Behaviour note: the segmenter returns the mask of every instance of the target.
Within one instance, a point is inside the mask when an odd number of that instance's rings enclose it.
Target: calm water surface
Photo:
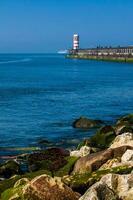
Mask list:
[[[96,119],[100,119],[112,124],[120,115],[121,115],[133,112],[133,64],[102,62],[83,60],[77,60],[65,59],[64,56],[51,54],[47,54],[41,55],[37,54],[31,55],[15,55],[1,54],[0,57],[0,147],[19,147],[36,146],[39,140],[44,139],[55,142],[56,144],[67,145],[71,142],[71,146],[74,146],[75,141],[70,139],[79,139],[87,137],[93,133],[93,131],[82,131],[73,129],[71,125],[74,119],[80,116],[85,116]]]

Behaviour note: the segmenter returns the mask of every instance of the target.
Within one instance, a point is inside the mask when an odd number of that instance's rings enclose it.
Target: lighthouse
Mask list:
[[[74,34],[73,37],[73,50],[78,50],[79,48],[79,35],[78,34]]]

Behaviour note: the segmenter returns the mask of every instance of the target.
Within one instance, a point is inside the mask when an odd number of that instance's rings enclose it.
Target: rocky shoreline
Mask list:
[[[120,118],[112,125],[103,125],[102,121],[89,119],[82,117],[76,120],[73,124],[74,128],[90,130],[88,129],[98,127],[95,135],[85,140],[81,141],[77,148],[74,150],[69,150],[61,148],[47,148],[46,150],[40,149],[32,149],[32,153],[27,153],[10,158],[4,163],[0,164],[0,192],[1,200],[79,200],[133,200],[133,113]],[[22,166],[24,163],[27,167],[25,171],[23,170]]]

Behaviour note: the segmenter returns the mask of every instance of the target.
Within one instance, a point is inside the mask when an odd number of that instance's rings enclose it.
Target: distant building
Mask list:
[[[79,48],[79,35],[78,34],[74,34],[73,37],[73,50],[78,50]]]

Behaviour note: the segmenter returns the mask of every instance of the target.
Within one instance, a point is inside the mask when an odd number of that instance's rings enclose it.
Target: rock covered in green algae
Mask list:
[[[107,169],[100,169],[91,173],[87,172],[79,174],[78,173],[70,176],[63,177],[62,180],[75,191],[80,192],[78,193],[84,194],[85,191],[91,186],[95,183],[99,181],[103,176],[109,174],[109,173],[114,174],[130,174],[133,169],[133,167],[131,166],[117,166],[119,167],[115,167]]]
[[[125,116],[124,116],[117,120],[116,124],[114,126],[116,134],[117,135],[118,135],[128,132],[133,133],[133,114],[129,114]]]
[[[83,146],[87,146],[91,147],[91,153],[93,152],[97,152],[101,149],[105,149],[109,147],[112,142],[115,138],[116,137],[115,128],[114,130],[113,126],[104,126],[100,128],[95,134],[96,135],[94,135],[88,139],[83,140],[78,146],[77,149],[78,150]]]
[[[95,148],[105,149],[109,147],[117,135],[120,135],[127,132],[129,133],[133,133],[133,114],[131,114],[124,116],[119,119],[114,126],[107,125],[100,128],[95,134],[95,135],[81,142],[78,147],[78,150],[83,146],[85,145],[88,146]],[[79,120],[77,120],[77,122],[79,121],[79,123],[81,119]]]
[[[97,131],[101,134],[105,134],[110,133],[110,132],[115,133],[115,131],[113,127],[114,126],[107,125],[102,127]]]
[[[53,170],[52,172],[48,170],[43,170],[27,173],[20,176],[19,174],[19,176],[15,176],[10,179],[5,180],[0,182],[0,194],[5,190],[11,187],[15,184],[15,182],[22,178],[28,178],[30,180],[35,177],[40,175],[45,174],[52,176],[52,175],[61,177],[67,175],[69,175],[73,169],[73,167],[76,161],[77,161],[77,157],[68,157],[70,156],[66,157],[65,158],[66,162],[68,163],[53,173]]]
[[[36,153],[29,155],[28,161],[29,163],[29,167],[30,171],[45,170],[49,171],[52,173],[53,177],[54,175],[59,176],[64,176],[69,174],[73,169],[73,167],[76,161],[77,161],[77,157],[73,156],[69,156],[70,154],[70,152],[61,148],[50,148],[52,149],[47,149],[47,150]]]
[[[75,128],[87,129],[97,127],[102,123],[100,120],[95,120],[89,119],[85,117],[80,117],[80,118],[74,121],[72,125],[73,125],[74,129]]]
[[[56,171],[67,164],[67,162],[65,158],[66,157],[70,155],[70,152],[61,148],[53,148],[49,149],[35,153],[29,155],[28,159],[29,169],[31,171],[44,170],[52,171],[52,172]]]
[[[123,124],[121,123],[125,124],[126,122],[126,125],[133,126],[133,114],[129,114],[125,116],[124,116],[119,119],[118,120],[116,124]]]
[[[133,133],[133,128],[130,126],[126,124],[128,123],[122,122],[124,123],[116,124],[115,127],[115,131],[116,135],[120,135],[127,132]]]
[[[9,189],[2,193],[1,200],[10,200],[8,199],[17,200],[67,200],[78,200],[80,196],[81,195],[75,192],[61,181],[61,178],[53,178],[47,175],[43,175],[39,176],[30,181],[27,179],[22,179],[17,182],[16,183],[13,188]]]
[[[21,174],[22,172],[20,168],[20,167],[19,163],[13,160],[10,160],[0,165],[0,177],[6,178],[10,178],[12,176],[16,174]]]
[[[90,138],[90,145],[93,147],[95,147],[103,149],[108,148],[113,140],[114,140],[116,136],[114,128],[111,126],[105,126],[103,127],[97,131],[95,135]]]
[[[42,170],[34,172],[33,172],[22,174],[24,175],[16,175],[10,178],[11,179],[6,179],[2,181],[0,181],[0,197],[2,193],[3,192],[8,189],[13,187],[15,183],[19,180],[23,178],[26,178],[30,180],[36,177],[37,176],[39,176],[43,174],[48,174],[46,175],[52,176],[51,172],[46,170]]]

